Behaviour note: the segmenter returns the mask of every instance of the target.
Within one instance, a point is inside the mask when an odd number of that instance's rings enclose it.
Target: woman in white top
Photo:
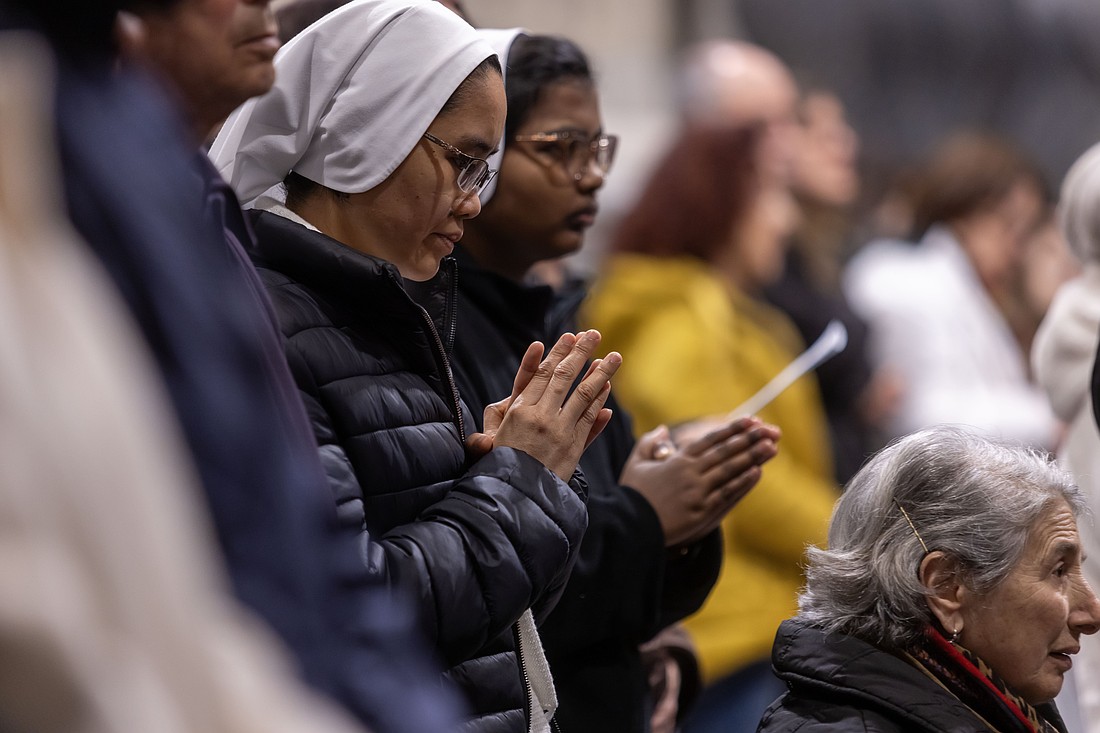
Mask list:
[[[1022,444],[1052,448],[1058,424],[1038,387],[1029,378],[1025,354],[1000,306],[1010,292],[1025,242],[1039,222],[1045,206],[1045,187],[1038,169],[1015,148],[990,136],[968,134],[951,139],[932,156],[914,201],[914,229],[921,241],[915,246],[899,242],[874,242],[849,263],[844,287],[854,309],[867,320],[872,331],[872,352],[879,364],[895,370],[904,382],[904,393],[888,430],[894,437],[943,422],[964,425],[986,434]]]

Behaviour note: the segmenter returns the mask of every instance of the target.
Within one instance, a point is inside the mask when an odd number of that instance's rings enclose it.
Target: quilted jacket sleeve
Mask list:
[[[575,560],[587,523],[587,511],[575,478],[569,485],[524,452],[509,448],[498,448],[477,462],[454,483],[442,499],[425,508],[413,522],[393,526],[380,535],[369,537],[359,485],[348,457],[337,443],[325,438],[333,436],[324,411],[314,396],[302,391],[320,446],[321,455],[337,504],[339,521],[360,531],[360,551],[365,564],[392,586],[403,588],[414,597],[426,634],[449,665],[467,659],[507,628],[528,608],[549,605],[557,598]]]

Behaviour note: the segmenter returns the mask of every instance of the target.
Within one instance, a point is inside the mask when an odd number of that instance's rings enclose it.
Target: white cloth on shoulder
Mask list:
[[[363,193],[385,180],[407,157],[454,91],[494,51],[464,20],[432,0],[355,0],[320,19],[286,44],[275,57],[276,82],[269,94],[250,100],[232,114],[219,133],[210,153],[216,167],[232,186],[246,208],[293,171],[314,182],[343,193]]]

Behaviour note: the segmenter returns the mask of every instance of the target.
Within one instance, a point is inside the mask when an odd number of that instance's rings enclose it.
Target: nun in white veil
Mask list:
[[[473,29],[447,9],[429,0],[357,0],[322,18],[289,42],[276,57],[277,84],[269,94],[247,103],[227,120],[210,154],[247,207],[256,240],[251,252],[274,305],[290,365],[309,414],[342,522],[364,531],[363,561],[418,602],[427,633],[475,712],[469,731],[547,731],[557,702],[529,608],[539,615],[552,607],[569,573],[587,522],[583,489],[574,474],[579,455],[610,417],[603,405],[620,358],[614,353],[597,362],[576,391],[569,390],[600,342],[598,333],[566,334],[544,357],[542,344],[533,344],[520,368],[512,395],[486,410],[485,433],[468,435],[467,415],[448,365],[454,338],[455,264],[449,256],[466,220],[480,212],[479,193],[494,173],[487,162],[502,136],[506,109],[499,60]]]

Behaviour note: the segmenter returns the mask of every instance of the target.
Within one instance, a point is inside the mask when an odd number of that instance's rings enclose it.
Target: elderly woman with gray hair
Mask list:
[[[1081,573],[1082,550],[1075,519],[1084,509],[1083,497],[1067,475],[1039,453],[995,443],[954,428],[938,427],[906,436],[879,453],[852,479],[832,518],[828,550],[812,548],[798,616],[781,624],[773,650],[773,668],[789,689],[766,712],[757,731],[952,731],[1045,732],[1066,730],[1051,700],[1058,693],[1083,635],[1100,629],[1100,603]]]

